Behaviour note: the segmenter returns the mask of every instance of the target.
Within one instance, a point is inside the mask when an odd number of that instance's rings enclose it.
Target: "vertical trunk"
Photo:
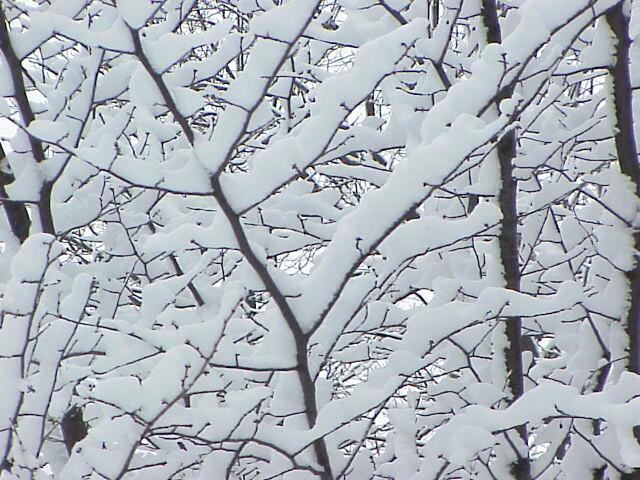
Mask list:
[[[614,99],[618,132],[615,137],[615,141],[619,165],[622,173],[630,177],[636,188],[636,194],[640,196],[640,167],[638,163],[638,153],[634,130],[634,124],[632,100],[632,90],[629,67],[630,60],[629,53],[631,42],[629,35],[629,19],[623,14],[622,5],[618,5],[607,14],[607,20],[617,40],[616,53],[616,60],[612,70]],[[640,375],[640,350],[639,346],[640,312],[640,264],[636,263],[635,268],[626,273],[630,284],[631,294],[631,303],[626,320],[626,326],[629,339],[629,354],[627,362],[627,370]],[[636,231],[634,237],[636,251],[640,246],[640,232]]]
[[[631,39],[629,35],[629,18],[625,15],[622,4],[618,4],[607,13],[606,18],[616,39],[616,58],[611,72],[613,79],[613,91],[617,125],[618,131],[615,137],[615,142],[618,160],[622,173],[630,177],[635,186],[636,193],[640,198],[640,167],[638,163],[638,151],[634,131],[634,124],[632,98],[632,87],[630,77],[630,55]],[[636,262],[635,267],[625,273],[629,284],[630,304],[625,321],[626,332],[628,337],[628,347],[627,370],[636,374],[640,374],[640,262]],[[625,480],[640,480],[640,469],[636,468],[631,472],[624,474],[621,478]],[[636,230],[634,234],[634,247],[636,252],[640,251],[640,231]],[[635,426],[634,431],[636,439],[640,444],[640,426]]]
[[[499,239],[501,262],[503,266],[506,288],[516,291],[520,291],[520,269],[518,253],[518,241],[517,182],[513,174],[513,161],[516,155],[516,138],[515,131],[511,130],[498,141],[497,150],[500,167],[501,186],[498,197],[499,206],[503,217]],[[521,317],[508,317],[506,321],[506,333],[508,345],[505,352],[505,360],[508,373],[507,383],[514,402],[524,393],[524,373],[522,357],[523,347]],[[496,0],[482,0],[482,16],[487,32],[487,43],[502,43]],[[512,470],[515,478],[519,480],[531,480],[530,462],[527,449],[528,437],[527,426],[524,424],[517,427],[517,432],[525,446]],[[513,88],[508,87],[499,92],[496,100],[497,104],[513,95]]]

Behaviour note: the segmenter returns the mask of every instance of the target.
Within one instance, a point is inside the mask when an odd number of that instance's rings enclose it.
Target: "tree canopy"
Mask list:
[[[255,480],[640,479],[640,167],[637,144],[639,2],[624,0],[0,0],[0,479],[222,479]]]

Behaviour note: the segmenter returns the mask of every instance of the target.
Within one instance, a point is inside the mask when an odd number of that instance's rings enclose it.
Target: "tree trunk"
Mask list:
[[[498,202],[503,217],[500,233],[498,237],[501,261],[504,271],[505,287],[510,290],[520,291],[520,271],[518,241],[517,181],[514,177],[513,161],[516,156],[516,131],[512,129],[501,138],[496,147],[500,166],[500,187]],[[505,361],[508,372],[507,384],[511,395],[511,402],[516,400],[524,394],[524,370],[522,358],[523,348],[522,323],[520,317],[507,317],[505,331],[508,343],[505,353]],[[502,39],[495,0],[482,0],[482,16],[487,32],[487,43],[501,43]],[[514,477],[519,480],[531,480],[530,460],[528,454],[528,433],[526,423],[517,427],[518,434],[525,446],[525,451],[518,454],[518,459],[512,469]],[[509,86],[500,91],[496,100],[496,108],[502,100],[512,97],[513,87]]]
[[[613,91],[616,115],[616,123],[618,131],[615,137],[616,151],[621,172],[629,177],[635,186],[636,195],[640,197],[640,168],[638,164],[638,153],[634,130],[632,87],[629,70],[631,39],[629,35],[629,19],[623,11],[623,5],[619,4],[607,13],[606,18],[616,39],[616,59],[611,72],[613,79]],[[636,262],[635,266],[625,274],[629,284],[630,304],[625,321],[626,332],[628,337],[628,347],[627,370],[636,374],[640,374],[640,262]],[[640,469],[636,468],[633,471],[622,475],[622,480],[640,480]],[[634,235],[634,248],[636,252],[640,251],[640,230],[635,230]],[[640,426],[635,426],[634,431],[636,439],[640,444]]]

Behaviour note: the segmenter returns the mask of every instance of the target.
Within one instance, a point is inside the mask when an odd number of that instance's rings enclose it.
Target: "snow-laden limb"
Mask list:
[[[516,72],[524,73],[539,49],[546,44],[551,34],[565,26],[563,21],[547,19],[533,38],[523,38],[530,30],[529,18],[525,15],[516,30],[507,38],[501,47],[494,45],[486,51],[469,80],[454,87],[444,99],[429,112],[422,125],[423,143],[397,168],[384,186],[366,197],[359,208],[346,219],[318,269],[306,283],[304,299],[314,298],[311,309],[306,302],[302,316],[305,328],[311,328],[321,322],[335,300],[340,295],[340,290],[363,258],[394,230],[408,212],[416,208],[439,187],[461,170],[464,162],[477,148],[493,139],[507,122],[506,118],[486,125],[476,117],[494,101],[499,90],[512,82]],[[601,12],[615,2],[586,2],[572,2],[569,18],[579,18],[565,28],[570,32],[583,30],[593,19],[599,8]],[[561,55],[571,39],[562,34],[560,49],[555,49],[556,55]],[[539,10],[526,9],[533,21],[541,22]],[[336,274],[340,281],[328,285],[324,279],[328,271],[335,280]],[[531,102],[531,98],[522,98],[525,103]],[[464,143],[453,140],[465,138]],[[370,220],[375,215],[375,226]],[[434,159],[427,163],[424,159]],[[556,64],[557,58],[550,61]]]
[[[2,441],[0,448],[4,462],[11,455],[19,456],[21,468],[38,468],[38,454],[42,444],[45,427],[45,418],[50,399],[51,386],[46,384],[56,379],[56,351],[68,343],[70,332],[64,329],[51,337],[50,344],[38,350],[30,340],[49,324],[50,311],[56,308],[56,295],[45,288],[47,283],[57,280],[55,264],[62,252],[61,245],[55,243],[50,234],[31,235],[12,259],[11,276],[4,288],[0,309],[1,314],[0,335],[3,346],[3,354],[0,360],[3,384],[7,389],[2,404],[1,425]],[[26,413],[33,413],[33,416],[20,417]],[[49,351],[41,359],[43,349]]]
[[[416,20],[411,23],[371,40],[360,47],[354,57],[354,64],[352,68],[324,80],[314,91],[314,104],[310,111],[311,115],[292,130],[289,135],[274,142],[254,157],[252,170],[246,175],[240,177],[231,175],[221,177],[221,183],[225,191],[229,193],[235,211],[244,212],[258,204],[289,181],[294,173],[303,171],[328,150],[337,130],[351,112],[366,99],[384,78],[392,74],[409,49],[425,29],[424,21]],[[244,191],[248,194],[234,195],[236,191]]]
[[[632,125],[619,107],[621,71],[636,59],[631,37],[618,30],[635,5],[608,0],[495,2],[472,0],[224,1],[202,0],[3,2],[0,72],[1,116],[0,217],[0,369],[7,398],[0,421],[3,476],[22,478],[221,478],[380,479],[529,478],[513,465],[527,459],[534,478],[626,478],[639,464],[635,436],[637,379],[628,363],[630,286],[638,203],[633,174],[625,170],[619,135]],[[504,327],[517,317],[532,348],[520,353],[521,369],[506,354]],[[513,139],[508,160],[513,183],[509,219],[501,197],[500,147]],[[511,221],[511,268],[519,270],[520,285],[506,283],[500,234]],[[506,381],[514,370],[523,387],[515,402]]]

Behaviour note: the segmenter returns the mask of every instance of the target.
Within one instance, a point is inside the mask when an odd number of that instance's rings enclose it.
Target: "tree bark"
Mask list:
[[[498,196],[498,202],[503,217],[498,241],[506,289],[520,292],[520,272],[518,238],[517,181],[514,177],[513,161],[516,156],[517,139],[513,128],[501,138],[496,146],[500,167],[501,186]],[[516,400],[524,394],[524,370],[522,357],[523,349],[522,323],[521,317],[507,317],[505,330],[508,345],[505,351],[505,361],[508,372],[507,382],[511,395],[511,402]],[[482,0],[482,16],[487,32],[487,43],[501,43],[502,39],[495,0]],[[520,454],[512,469],[513,476],[519,480],[528,480],[532,479],[528,448],[528,433],[526,423],[515,428],[525,446],[525,451]],[[513,87],[509,86],[499,92],[496,99],[496,108],[502,100],[512,97]]]
[[[625,15],[622,4],[618,4],[606,14],[606,19],[616,39],[616,58],[611,70],[613,81],[613,92],[618,132],[615,136],[616,151],[621,172],[629,177],[634,184],[636,195],[640,198],[640,167],[638,163],[638,152],[634,129],[632,88],[630,76],[630,55],[631,39],[629,33],[629,18]],[[629,286],[630,304],[625,321],[625,326],[629,344],[628,345],[627,370],[636,374],[640,374],[640,262],[636,261],[634,267],[625,273]],[[621,476],[621,480],[640,480],[640,469],[636,468]],[[634,235],[634,248],[636,252],[640,251],[640,230],[635,230]],[[640,426],[636,426],[633,433],[640,444]]]

